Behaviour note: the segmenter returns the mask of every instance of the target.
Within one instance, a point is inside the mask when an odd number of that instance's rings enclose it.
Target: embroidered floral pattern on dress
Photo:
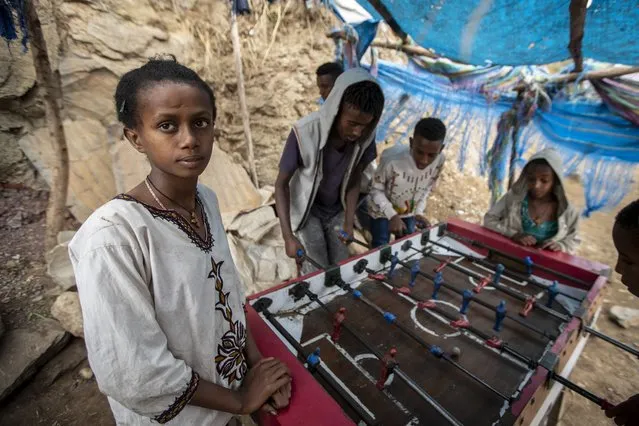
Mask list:
[[[191,400],[199,384],[199,375],[193,371],[191,379],[185,390],[174,402],[169,408],[153,419],[160,424],[165,424],[177,416]]]
[[[218,348],[218,354],[215,358],[218,373],[228,381],[229,385],[242,380],[247,371],[247,365],[244,354],[244,347],[246,343],[246,331],[244,326],[241,322],[236,321],[231,329],[225,333]]]
[[[229,296],[230,292],[224,292],[224,283],[221,272],[223,261],[217,263],[211,258],[212,269],[209,273],[208,277],[215,280],[215,288],[218,294],[218,301],[216,302],[215,309],[221,312],[224,318],[228,323],[230,328],[222,337],[220,344],[218,346],[218,353],[215,359],[217,372],[230,385],[240,381],[244,378],[248,368],[244,353],[246,342],[246,330],[244,324],[239,321],[233,321],[233,310],[229,304]]]
[[[163,210],[147,204],[138,200],[137,199],[126,194],[120,194],[113,198],[118,199],[135,202],[145,207],[150,212],[153,217],[158,217],[173,223],[178,226],[178,228],[184,232],[194,244],[206,253],[210,252],[213,246],[214,240],[211,235],[208,219],[203,206],[198,196],[196,196],[196,202],[204,213],[203,215],[206,229],[207,240],[202,239],[198,233],[193,228],[180,214],[173,210]]]

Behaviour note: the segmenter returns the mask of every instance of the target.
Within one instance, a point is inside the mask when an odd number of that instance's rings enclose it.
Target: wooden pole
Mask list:
[[[66,215],[66,207],[69,178],[69,159],[61,112],[62,94],[59,74],[51,69],[46,43],[37,11],[37,5],[35,0],[29,0],[24,3],[27,11],[27,21],[30,38],[30,44],[38,83],[43,91],[46,119],[53,148],[53,158],[51,174],[50,190],[46,215],[45,248],[47,252],[57,245],[57,235],[63,228]]]
[[[545,83],[567,82],[574,81],[578,79],[587,80],[595,80],[605,78],[612,78],[635,73],[639,73],[639,65],[634,67],[616,67],[590,72],[582,75],[581,73],[571,73],[552,78],[546,81]]]
[[[441,58],[429,50],[417,45],[412,45],[404,44],[402,45],[394,43],[382,42],[375,41],[371,43],[371,46],[376,47],[390,49],[398,50],[408,54],[419,56],[423,56],[435,59]]]
[[[574,72],[580,73],[583,69],[582,42],[584,35],[584,29],[586,16],[587,0],[571,0],[569,8],[570,18],[570,40],[568,48],[575,65]]]
[[[441,58],[438,56],[429,50],[422,47],[418,45],[408,44],[402,44],[386,42],[377,41],[373,41],[370,46],[375,47],[394,50],[401,51],[410,55],[423,56],[428,57],[434,59]],[[343,40],[347,39],[346,35],[344,31],[332,31],[334,32],[329,32],[325,35],[330,38],[339,38]]]
[[[402,41],[407,41],[408,37],[407,33],[403,30],[385,6],[381,1],[377,0],[367,0],[380,15],[393,31]]]
[[[515,169],[516,169],[515,165],[517,157],[517,150],[518,146],[517,141],[518,141],[519,125],[515,124],[513,128],[511,137],[512,141],[510,157],[509,162],[509,177],[507,189],[510,190],[512,186],[515,182]]]
[[[235,8],[235,0],[232,5],[231,16],[231,35],[233,47],[237,79],[239,99],[240,103],[245,142],[247,144],[249,168],[252,180],[255,186],[259,188],[259,183],[255,163],[253,144],[250,126],[250,120],[246,100],[242,62],[241,51],[241,47]]]

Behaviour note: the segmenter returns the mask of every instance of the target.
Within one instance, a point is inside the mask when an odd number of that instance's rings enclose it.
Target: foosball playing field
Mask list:
[[[298,359],[296,367],[304,377],[298,381],[293,370],[294,394],[290,410],[270,420],[271,424],[292,424],[298,410],[313,413],[303,424],[325,424],[319,420],[330,412],[331,424],[430,425],[450,425],[533,424],[542,420],[552,404],[553,387],[558,382],[605,408],[607,402],[569,381],[564,375],[579,355],[586,335],[594,334],[628,350],[632,349],[601,334],[589,327],[601,302],[600,291],[606,280],[599,265],[577,260],[561,263],[548,262],[557,270],[542,265],[544,257],[533,252],[520,258],[505,247],[499,251],[480,241],[482,235],[472,235],[472,226],[460,223],[457,228],[452,224],[414,235],[334,267],[312,274],[250,298],[249,323],[261,350],[276,357],[282,349]],[[272,338],[256,335],[254,327],[266,329]]]

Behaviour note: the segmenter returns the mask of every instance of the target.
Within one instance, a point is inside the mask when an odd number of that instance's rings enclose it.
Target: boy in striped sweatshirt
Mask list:
[[[378,247],[389,243],[391,232],[397,237],[414,232],[417,225],[428,226],[428,222],[424,216],[427,199],[439,177],[445,160],[443,151],[446,127],[442,121],[436,118],[424,118],[417,123],[409,146],[399,145],[384,152],[372,182],[368,203],[368,211],[372,219],[370,226],[373,247]]]

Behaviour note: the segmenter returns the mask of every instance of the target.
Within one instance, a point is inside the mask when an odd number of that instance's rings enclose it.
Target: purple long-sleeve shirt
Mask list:
[[[354,146],[347,143],[342,151],[337,150],[328,142],[323,149],[323,177],[318,189],[311,211],[317,216],[328,219],[341,211],[342,207],[340,200],[340,188],[352,156]],[[299,168],[304,166],[300,153],[297,136],[292,130],[287,139],[281,158],[279,167],[282,172],[292,174]],[[377,156],[375,143],[371,143],[364,152],[358,165],[365,167],[373,161]]]

